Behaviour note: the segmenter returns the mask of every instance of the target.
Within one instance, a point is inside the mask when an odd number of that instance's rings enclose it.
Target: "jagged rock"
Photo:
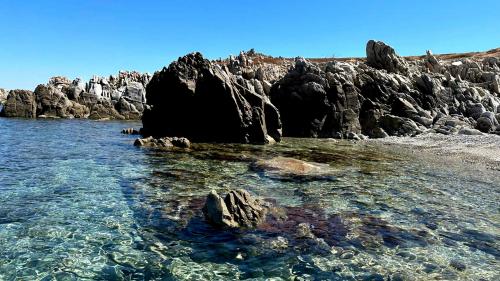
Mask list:
[[[123,116],[125,119],[132,120],[136,120],[140,119],[142,115],[142,111],[139,111],[133,103],[129,102],[126,98],[122,97],[121,97],[117,103],[116,102],[115,108],[119,114]]]
[[[237,82],[237,77],[227,71],[205,59],[200,53],[192,53],[178,60],[154,75],[147,87],[147,102],[152,108],[144,112],[143,119],[143,128],[145,133],[156,136],[184,136],[198,142],[212,142],[268,143],[275,140],[279,142],[281,135],[281,125],[277,109],[263,96],[259,95],[253,90]]]
[[[2,116],[9,117],[36,118],[36,107],[37,107],[34,93],[32,91],[22,90],[11,90],[8,95],[5,103],[3,107]]]
[[[53,85],[56,85],[54,81],[53,81],[47,85],[39,85],[35,90],[35,94],[37,105],[37,116],[42,117],[72,118],[84,118],[88,116],[90,112],[89,108],[74,101],[69,100],[67,96],[60,90]]]
[[[367,60],[367,64],[375,68],[380,69],[384,69],[393,73],[408,74],[408,65],[406,61],[402,58],[396,54],[395,50],[391,47],[380,41],[370,40],[367,44],[366,48]]]
[[[270,97],[272,102],[279,109],[283,124],[283,132],[284,136],[299,137],[346,137],[349,132],[356,133],[361,133],[361,128],[358,117],[360,105],[358,98],[358,92],[354,85],[347,83],[343,84],[333,76],[329,76],[317,66],[299,57],[295,65],[285,77],[272,86]]]
[[[253,170],[264,173],[265,176],[281,180],[301,181],[316,180],[331,180],[335,179],[335,170],[333,169],[327,164],[308,162],[297,159],[286,157],[274,157],[276,158],[258,160],[250,165]]]
[[[222,227],[235,228],[247,228],[256,227],[264,221],[267,210],[267,208],[262,200],[254,198],[248,191],[242,189],[232,190],[222,199],[213,189],[207,197],[203,210],[206,220],[211,224]]]
[[[183,148],[188,148],[192,147],[190,142],[187,138],[181,137],[171,137],[157,138],[153,138],[151,135],[150,137],[144,138],[139,138],[135,140],[134,145],[137,146],[145,147],[164,148],[170,148],[174,147]]]
[[[436,58],[429,49],[426,52],[426,57],[425,61],[428,68],[431,72],[435,72],[440,73],[442,69],[442,67],[438,60]]]

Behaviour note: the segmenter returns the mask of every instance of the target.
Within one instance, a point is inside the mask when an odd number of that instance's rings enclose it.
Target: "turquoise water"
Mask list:
[[[121,128],[141,126],[138,122],[99,122],[83,120],[44,120],[0,119],[0,280],[430,280],[499,280],[500,264],[500,193],[499,172],[456,162],[439,161],[399,151],[390,151],[372,144],[314,140],[286,139],[280,144],[269,146],[231,145],[197,145],[190,151],[161,151],[137,148],[132,145],[135,137],[120,134]],[[244,188],[275,204],[280,216],[270,217],[267,223],[253,231],[222,231],[205,224],[200,211],[205,196],[212,188],[222,193],[232,188]],[[330,164],[336,174],[327,180],[298,181],[272,178],[248,168],[255,159],[283,156]],[[296,235],[300,223],[309,224],[316,238],[301,238]]]

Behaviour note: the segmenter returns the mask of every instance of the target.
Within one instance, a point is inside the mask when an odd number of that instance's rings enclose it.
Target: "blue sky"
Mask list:
[[[275,0],[232,1],[224,0],[211,1],[177,0],[149,1],[107,0],[0,0],[0,87],[9,89],[18,88],[33,89],[37,84],[46,83],[49,77],[59,75],[88,79],[92,74],[105,75],[113,74],[121,70],[133,70],[153,72],[188,52],[200,51],[207,57],[213,59],[253,48],[261,52],[277,56],[330,57],[365,56],[365,43],[370,39],[382,40],[390,44],[402,55],[423,55],[426,49],[432,49],[434,53],[460,52],[492,49],[500,46],[500,0],[473,1],[467,0],[444,1],[346,0],[315,1]]]

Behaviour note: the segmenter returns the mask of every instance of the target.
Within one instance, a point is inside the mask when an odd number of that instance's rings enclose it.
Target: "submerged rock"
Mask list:
[[[253,197],[248,191],[241,189],[236,190],[232,190],[222,199],[213,189],[207,197],[206,202],[203,208],[203,212],[207,221],[213,225],[232,228],[237,228],[241,227],[248,228],[257,226],[265,220],[265,216],[267,212],[267,208],[261,200]]]
[[[251,169],[264,173],[266,176],[282,180],[329,180],[334,179],[334,170],[327,164],[303,161],[298,159],[286,157],[277,157],[265,160],[258,160],[251,165]]]
[[[166,148],[171,148],[175,147],[182,148],[188,148],[192,147],[190,141],[186,138],[180,137],[182,138],[176,137],[153,138],[152,136],[145,138],[139,138],[135,140],[134,145],[137,146],[145,147]]]

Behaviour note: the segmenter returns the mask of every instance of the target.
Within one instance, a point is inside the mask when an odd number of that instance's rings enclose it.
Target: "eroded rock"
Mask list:
[[[267,212],[267,208],[262,200],[253,197],[248,191],[242,189],[232,190],[222,199],[213,189],[207,197],[206,202],[203,208],[203,212],[207,221],[212,224],[220,227],[239,228],[241,227],[246,228],[256,227],[265,220],[265,216]]]

